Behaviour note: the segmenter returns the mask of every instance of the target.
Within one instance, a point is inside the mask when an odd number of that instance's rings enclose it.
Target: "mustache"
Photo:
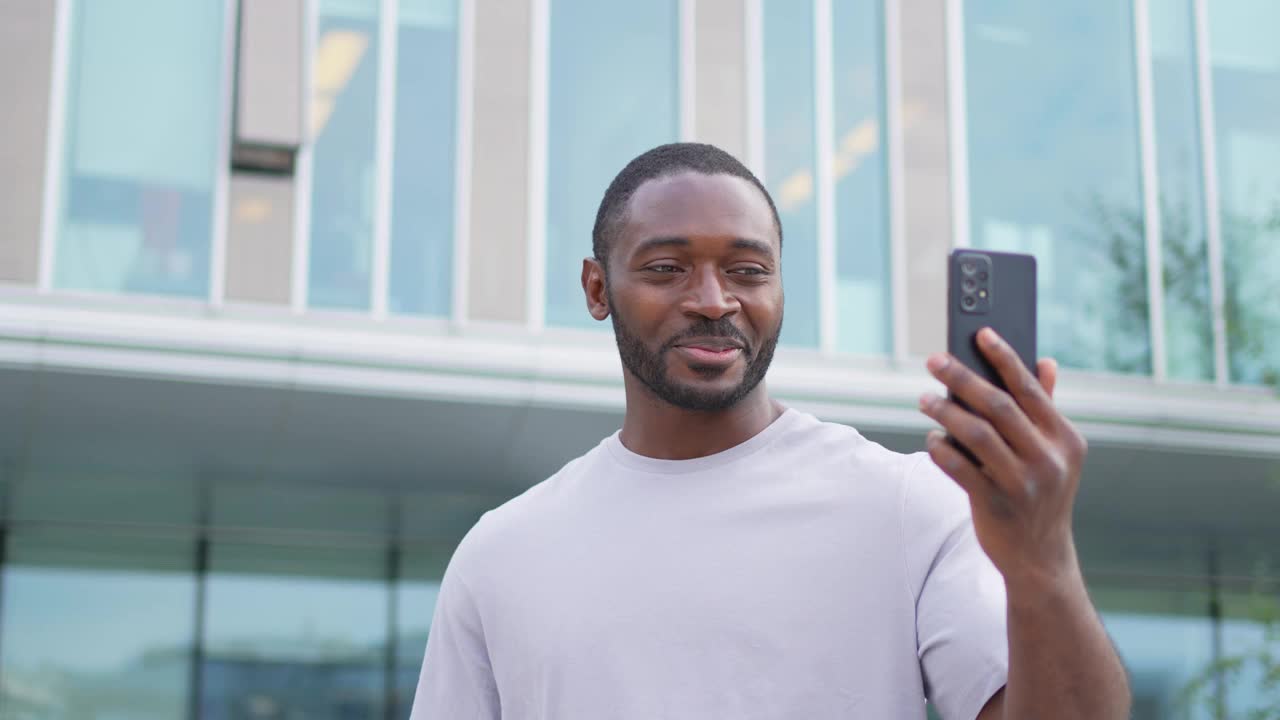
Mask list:
[[[703,319],[665,342],[660,350],[660,355],[687,340],[697,338],[724,338],[736,341],[742,345],[745,354],[750,355],[752,351],[752,347],[740,330],[727,319],[722,317],[718,320]]]

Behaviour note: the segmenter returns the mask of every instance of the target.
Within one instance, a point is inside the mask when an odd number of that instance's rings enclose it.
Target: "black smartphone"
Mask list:
[[[952,250],[948,262],[948,353],[995,386],[1006,389],[1004,381],[978,348],[976,340],[977,332],[984,327],[991,327],[1010,345],[1032,374],[1036,374],[1037,346],[1037,304],[1036,261],[1033,255],[987,251],[964,248]],[[972,460],[978,462],[967,449],[952,439],[952,443]],[[952,398],[964,407],[963,401]]]

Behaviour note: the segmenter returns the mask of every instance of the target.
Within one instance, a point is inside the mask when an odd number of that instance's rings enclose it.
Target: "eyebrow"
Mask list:
[[[687,238],[679,237],[657,237],[644,240],[636,249],[636,254],[661,247],[686,247],[691,244]],[[743,238],[735,238],[732,243],[732,247],[736,249],[744,249],[756,251],[769,256],[773,255],[772,244],[753,239]]]

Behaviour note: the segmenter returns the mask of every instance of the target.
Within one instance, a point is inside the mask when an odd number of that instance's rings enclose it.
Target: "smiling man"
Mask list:
[[[626,413],[622,429],[542,483],[482,517],[458,547],[442,582],[412,716],[413,720],[924,719],[927,698],[946,719],[1126,718],[1129,700],[1125,674],[1084,589],[1071,532],[1071,510],[1085,450],[1082,438],[1051,404],[1056,365],[1042,360],[1037,381],[995,334],[984,330],[979,342],[1014,394],[995,389],[943,354],[929,359],[929,370],[977,412],[929,394],[920,408],[968,446],[983,464],[977,468],[933,432],[927,454],[893,454],[846,426],[825,423],[770,399],[764,381],[783,323],[782,228],[769,193],[741,163],[713,146],[687,143],[657,147],[632,161],[612,182],[601,204],[581,279],[588,311],[598,320],[611,319],[624,370]]]

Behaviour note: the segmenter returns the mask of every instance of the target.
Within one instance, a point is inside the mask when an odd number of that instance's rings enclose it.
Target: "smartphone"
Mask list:
[[[948,353],[998,388],[1007,389],[1003,379],[978,348],[975,335],[984,327],[991,327],[1012,347],[1025,366],[1035,375],[1037,355],[1037,306],[1036,259],[1030,255],[963,248],[952,250],[948,260]],[[974,462],[979,463],[967,449],[951,438],[952,443]],[[964,402],[953,396],[951,399],[966,407]]]

